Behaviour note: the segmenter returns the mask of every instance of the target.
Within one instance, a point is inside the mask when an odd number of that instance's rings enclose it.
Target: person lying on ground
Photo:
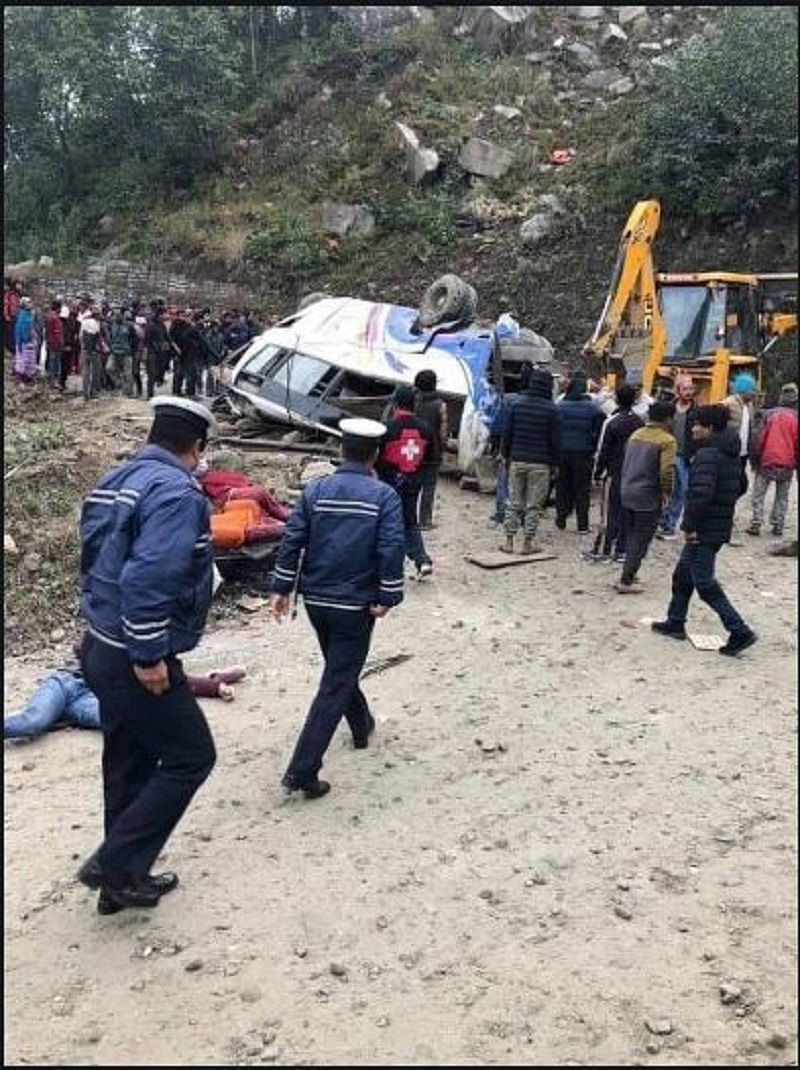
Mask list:
[[[49,731],[69,727],[74,727],[101,730],[98,699],[85,682],[80,670],[58,670],[48,675],[41,683],[23,710],[6,718],[4,722],[4,739],[35,738]],[[195,696],[201,698],[217,697],[225,701],[232,701],[235,696],[232,685],[244,678],[246,671],[241,665],[227,669],[214,671],[204,675],[187,675],[189,686]]]

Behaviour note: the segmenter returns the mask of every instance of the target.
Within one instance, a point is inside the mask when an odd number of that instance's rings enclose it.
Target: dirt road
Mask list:
[[[277,627],[258,614],[211,633],[186,664],[199,669],[242,660],[251,671],[234,704],[205,703],[218,742],[219,764],[174,837],[162,862],[180,872],[183,885],[153,911],[99,917],[92,896],[72,879],[77,864],[97,844],[101,820],[98,735],[69,731],[23,745],[6,744],[6,1062],[52,1065],[402,1064],[788,1064],[796,1060],[796,561],[768,557],[764,538],[722,551],[720,576],[762,640],[736,662],[655,636],[638,619],[662,614],[676,544],[658,544],[643,568],[646,593],[622,599],[609,589],[616,570],[579,561],[575,533],[557,534],[548,513],[542,536],[558,560],[488,574],[462,561],[464,552],[498,541],[485,525],[490,500],[444,486],[439,528],[430,538],[436,578],[408,586],[406,604],[378,626],[373,658],[406,651],[413,658],[365,683],[379,726],[370,750],[355,753],[340,730],[324,768],[334,790],[322,801],[285,800],[277,785],[318,676],[319,658],[306,620]],[[51,650],[37,660],[6,660],[6,712],[12,709],[56,656]],[[720,632],[705,608],[694,607],[697,631]]]

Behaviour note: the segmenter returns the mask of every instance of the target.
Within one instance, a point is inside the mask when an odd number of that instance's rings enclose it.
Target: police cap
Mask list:
[[[345,441],[352,441],[367,442],[376,447],[381,439],[385,436],[387,429],[382,422],[364,418],[345,418],[340,421],[339,428]]]
[[[172,396],[159,396],[151,399],[150,404],[155,411],[153,429],[167,431],[171,428],[191,429],[196,434],[198,439],[205,441],[217,431],[216,421],[208,408],[187,398]]]

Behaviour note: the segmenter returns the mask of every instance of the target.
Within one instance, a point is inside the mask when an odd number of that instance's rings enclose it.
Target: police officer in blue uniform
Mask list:
[[[193,474],[215,421],[208,410],[191,400],[160,396],[151,402],[156,411],[146,446],[131,460],[107,473],[85,500],[82,511],[81,612],[88,625],[81,648],[81,667],[88,686],[98,697],[102,730],[105,840],[78,872],[79,881],[100,892],[98,910],[106,915],[127,907],[152,907],[179,883],[175,873],[150,874],[150,869],[191,800],[214,766],[215,748],[207,722],[188,685],[178,655],[195,647],[202,635],[212,594],[213,555],[207,501]]]
[[[318,777],[324,755],[341,718],[346,717],[356,749],[366,748],[375,723],[358,681],[368,654],[375,620],[402,602],[405,537],[401,504],[397,491],[378,480],[373,469],[387,428],[380,422],[362,419],[345,419],[340,422],[343,461],[335,473],[309,483],[288,521],[274,571],[270,610],[279,622],[289,610],[292,591],[297,588],[302,595],[325,661],[322,678],[282,783],[289,792],[301,790],[307,799],[319,798],[330,790],[330,784]]]

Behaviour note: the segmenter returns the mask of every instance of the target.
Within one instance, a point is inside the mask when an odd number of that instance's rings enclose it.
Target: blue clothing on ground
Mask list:
[[[88,687],[80,673],[67,671],[56,671],[43,680],[23,710],[6,718],[4,722],[4,738],[26,738],[39,736],[60,723],[95,730],[100,730],[99,704],[97,697]]]

